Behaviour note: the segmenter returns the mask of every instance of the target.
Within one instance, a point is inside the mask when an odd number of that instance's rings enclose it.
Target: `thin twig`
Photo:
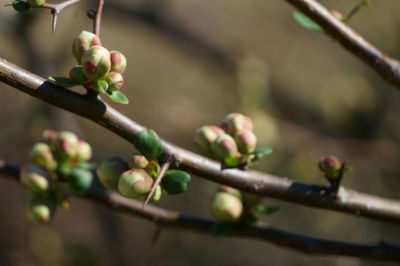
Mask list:
[[[318,208],[337,211],[384,221],[400,224],[400,201],[383,198],[341,187],[336,198],[331,196],[331,191],[329,187],[296,182],[287,178],[280,177],[255,171],[244,171],[237,169],[229,169],[221,170],[221,164],[189,151],[183,149],[163,140],[162,142],[164,156],[174,156],[181,169],[214,182],[234,187],[240,190],[259,195],[271,197],[295,203]],[[131,120],[99,99],[82,95],[55,85],[42,78],[8,62],[0,57],[0,81],[32,96],[91,120],[113,132],[130,143],[136,134],[145,128]]]
[[[104,0],[98,0],[98,6],[96,11],[96,15],[94,20],[93,33],[99,37],[100,35],[101,24],[103,8],[104,4]]]
[[[170,167],[172,162],[171,160],[167,160],[162,166],[159,174],[156,179],[153,183],[152,187],[145,200],[142,207],[143,208],[145,207],[153,196],[156,191],[158,186],[162,180],[166,172]]]
[[[370,244],[361,244],[310,237],[282,230],[271,226],[249,225],[238,224],[229,231],[223,233],[219,236],[255,239],[268,242],[283,247],[292,249],[302,253],[320,255],[335,255],[357,257],[385,261],[400,261],[400,245],[382,242]],[[99,203],[114,210],[137,216],[158,224],[159,226],[182,230],[186,230],[209,235],[216,236],[213,232],[217,222],[209,219],[181,214],[177,212],[149,205],[143,210],[141,201],[125,198],[114,192],[110,191],[98,186],[93,186],[82,198],[94,201]],[[0,172],[2,177],[7,177],[14,181],[19,181],[19,167],[1,160],[0,161]]]
[[[348,25],[334,17],[329,11],[315,0],[284,0],[291,4],[306,15],[324,29],[324,32],[340,43],[348,51],[362,60],[389,83],[390,83],[400,90],[400,62],[396,59],[390,57],[368,42],[363,37],[348,26]]]

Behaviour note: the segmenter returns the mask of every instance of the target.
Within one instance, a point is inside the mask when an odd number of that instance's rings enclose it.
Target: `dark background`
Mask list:
[[[400,125],[400,93],[385,83],[378,75],[324,34],[303,29],[292,18],[293,8],[284,1],[272,0],[150,0],[106,1],[101,34],[105,47],[122,51],[128,57],[125,91],[132,103],[127,106],[112,104],[119,110],[136,121],[155,130],[166,139],[190,150],[195,150],[192,140],[194,130],[205,124],[219,123],[228,112],[239,111],[249,115],[254,121],[259,144],[272,146],[276,152],[257,169],[303,182],[326,184],[317,168],[318,157],[334,154],[354,167],[354,172],[345,178],[344,184],[357,190],[400,200]],[[26,220],[24,210],[28,197],[21,186],[3,179],[0,183],[0,265],[299,265],[395,265],[343,257],[326,257],[305,255],[261,241],[213,237],[184,231],[164,230],[158,242],[152,247],[150,243],[157,226],[138,218],[117,213],[83,200],[74,199],[70,210],[60,210],[49,226],[33,225]],[[91,30],[91,21],[84,16],[86,10],[95,6],[95,1],[84,1],[62,12],[55,34],[51,35],[51,17],[48,10],[35,10],[28,16],[19,16],[10,8],[0,8],[0,56],[45,77],[67,75],[74,62],[70,49],[73,38],[83,30]],[[41,133],[46,128],[72,130],[93,145],[97,162],[116,154],[125,158],[134,153],[132,146],[94,123],[55,108],[1,83],[0,107],[0,158],[19,164],[25,164],[30,147],[40,139]],[[381,240],[400,242],[400,228],[394,225],[323,210],[319,210],[266,198],[265,202],[281,207],[281,211],[265,218],[268,224],[302,234],[346,241],[373,242]],[[400,57],[400,0],[381,0],[364,9],[351,20],[350,25],[367,39],[392,56]],[[179,196],[164,196],[158,205],[191,214],[210,217],[209,208],[216,185],[200,178],[194,178],[187,193]],[[346,0],[320,2],[345,14],[359,1]],[[0,0],[1,6],[9,1]]]

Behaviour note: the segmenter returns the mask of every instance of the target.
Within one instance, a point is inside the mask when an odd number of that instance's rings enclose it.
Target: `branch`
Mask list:
[[[382,242],[375,244],[360,244],[309,237],[293,233],[269,226],[247,226],[242,224],[238,224],[231,230],[226,232],[220,236],[234,237],[238,237],[261,240],[304,253],[317,255],[338,255],[388,261],[400,261],[400,246],[393,244]],[[89,192],[81,198],[94,201],[105,206],[115,210],[140,217],[155,223],[161,226],[175,229],[192,231],[194,232],[217,236],[214,232],[217,222],[212,220],[181,214],[177,212],[168,210],[150,205],[143,209],[141,201],[125,198],[116,193],[98,186],[93,186]],[[0,173],[14,181],[19,182],[19,167],[0,160]]]
[[[175,158],[181,169],[209,180],[255,194],[271,197],[303,205],[342,212],[400,224],[400,201],[387,199],[355,191],[347,188],[341,187],[336,198],[332,197],[330,187],[313,185],[293,181],[289,179],[275,176],[255,171],[244,171],[237,169],[229,169],[221,170],[221,164],[176,146],[166,141],[162,141],[164,156]],[[38,76],[31,73],[0,58],[0,81],[32,96],[91,120],[113,132],[117,135],[131,143],[135,135],[144,128],[97,98],[78,94],[55,85]]]
[[[348,51],[362,60],[367,64],[385,80],[395,86],[400,90],[400,61],[390,57],[368,42],[360,35],[349,27],[348,25],[335,18],[327,9],[314,0],[285,0],[287,1],[322,27],[326,34],[327,34],[340,43]]]

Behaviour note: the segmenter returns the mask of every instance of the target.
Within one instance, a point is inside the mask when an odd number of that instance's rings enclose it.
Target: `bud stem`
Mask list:
[[[336,197],[338,192],[343,178],[345,167],[345,162],[343,162],[339,171],[338,176],[337,178],[332,179],[328,179],[331,185],[332,195]]]

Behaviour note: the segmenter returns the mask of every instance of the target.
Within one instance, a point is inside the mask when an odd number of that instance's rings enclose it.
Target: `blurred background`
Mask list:
[[[113,104],[118,110],[147,127],[153,128],[164,138],[190,150],[195,150],[192,140],[194,130],[202,125],[219,123],[228,112],[240,111],[254,119],[259,144],[272,146],[276,151],[259,166],[258,170],[308,183],[326,184],[317,168],[317,161],[322,156],[334,154],[355,168],[353,173],[345,177],[344,185],[357,190],[400,200],[400,92],[388,85],[374,72],[324,34],[304,29],[293,20],[293,8],[284,1],[246,0],[114,0],[106,1],[101,31],[101,39],[107,48],[121,51],[129,58],[124,91],[132,102],[127,106]],[[117,213],[84,200],[72,199],[72,209],[59,211],[50,226],[33,225],[24,217],[28,196],[21,186],[3,178],[0,183],[0,265],[242,265],[395,265],[386,263],[342,257],[310,256],[260,241],[208,236],[184,231],[164,230],[155,246],[151,244],[157,226],[138,218]],[[72,41],[82,30],[91,30],[93,24],[85,15],[87,9],[95,8],[95,1],[84,1],[65,10],[59,17],[55,35],[51,34],[51,17],[48,10],[35,10],[24,16],[19,15],[10,8],[0,8],[0,56],[41,76],[67,76],[70,68],[75,64],[70,50]],[[71,130],[92,144],[98,162],[114,155],[126,158],[135,152],[132,146],[96,124],[48,105],[1,83],[0,118],[0,158],[19,164],[26,163],[30,147],[40,139],[42,131],[47,128]],[[400,243],[400,228],[394,225],[343,214],[320,210],[266,198],[265,202],[280,207],[281,211],[263,219],[271,225],[306,235],[340,240],[364,242],[391,241]],[[400,0],[372,1],[372,6],[365,8],[351,20],[350,25],[366,38],[390,55],[400,58],[400,15]],[[194,177],[187,194],[176,196],[164,196],[158,205],[190,214],[211,217],[209,208],[216,184]],[[356,4],[357,0],[319,1],[345,14]],[[10,1],[0,0],[1,7]]]

